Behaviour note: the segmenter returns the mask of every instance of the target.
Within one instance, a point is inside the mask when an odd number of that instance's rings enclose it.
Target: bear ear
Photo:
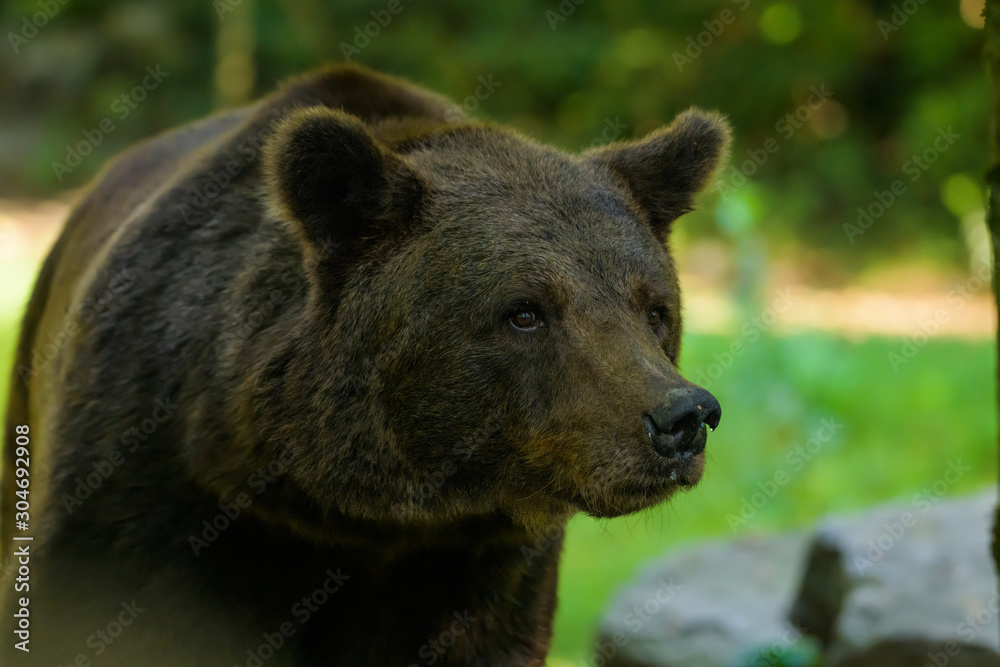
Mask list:
[[[307,246],[321,257],[334,248],[356,250],[365,239],[381,235],[409,220],[414,213],[423,189],[418,175],[396,155],[381,146],[359,119],[343,112],[325,107],[312,107],[291,112],[279,125],[265,146],[263,157],[263,170],[267,195],[271,208],[279,217],[292,221],[298,227]]]
[[[691,109],[678,115],[669,127],[659,129],[640,140],[617,143],[585,153],[585,157],[604,165],[624,180],[640,207],[646,212],[656,232],[663,237],[667,234],[671,222],[692,209],[695,195],[705,187],[728,154],[731,133],[727,121],[717,113]]]

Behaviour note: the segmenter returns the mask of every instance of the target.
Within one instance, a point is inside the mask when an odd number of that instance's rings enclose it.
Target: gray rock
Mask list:
[[[790,534],[767,538],[747,537],[735,541],[712,543],[673,555],[645,570],[638,578],[619,593],[606,612],[599,627],[597,650],[589,665],[623,667],[732,667],[736,665],[804,664],[819,652],[816,641],[800,632],[787,620],[788,606],[798,584],[808,542],[807,535]]]
[[[911,498],[911,502],[880,508],[860,516],[832,518],[821,522],[809,553],[802,581],[790,617],[823,643],[830,667],[947,667],[997,666],[1000,655],[1000,600],[997,596],[997,578],[990,555],[990,528],[997,497],[995,489],[966,499],[946,500],[932,487]]]

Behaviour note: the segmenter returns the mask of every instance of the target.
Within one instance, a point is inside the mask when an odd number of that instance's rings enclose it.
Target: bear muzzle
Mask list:
[[[695,386],[670,389],[664,401],[643,416],[647,433],[654,450],[664,458],[689,459],[703,453],[707,440],[707,431],[716,429],[721,419],[721,407],[717,399],[705,389]]]

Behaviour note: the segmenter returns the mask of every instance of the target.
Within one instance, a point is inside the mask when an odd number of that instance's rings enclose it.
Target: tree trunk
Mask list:
[[[253,0],[240,0],[240,2],[221,5],[214,3],[220,21],[217,35],[216,46],[217,60],[215,70],[215,103],[217,109],[234,108],[248,103],[253,97],[255,88],[256,70],[254,59],[256,37],[253,20]]]
[[[987,220],[993,252],[993,263],[994,271],[993,288],[995,300],[1000,311],[1000,287],[995,272],[998,244],[1000,240],[1000,126],[1000,66],[1000,0],[986,0],[984,12],[985,20],[985,56],[991,84],[991,110],[990,137],[991,163],[987,178],[989,197]],[[1000,506],[999,504],[994,519],[992,549],[995,566],[1000,574]],[[998,331],[998,358],[1000,358],[1000,331]],[[1000,387],[1000,366],[998,366],[998,387]],[[1000,391],[998,391],[998,408],[1000,408]]]

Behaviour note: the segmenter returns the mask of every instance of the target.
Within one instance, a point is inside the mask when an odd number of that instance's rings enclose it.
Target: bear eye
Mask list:
[[[534,311],[526,309],[516,311],[510,318],[511,324],[516,328],[522,330],[534,330],[540,328],[543,324],[541,317]]]
[[[648,321],[650,326],[654,328],[658,328],[664,319],[663,309],[659,307],[652,307],[648,313]]]

